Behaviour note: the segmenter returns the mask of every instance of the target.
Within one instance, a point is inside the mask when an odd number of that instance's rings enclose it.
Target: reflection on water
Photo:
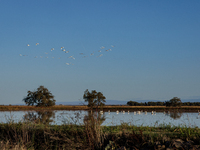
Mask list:
[[[157,126],[164,125],[179,126],[196,127],[200,127],[200,115],[197,114],[199,113],[186,113],[176,112],[178,111],[163,113],[165,112],[138,112],[125,112],[125,114],[122,110],[122,112],[110,112],[110,114],[107,112],[105,112],[106,116],[106,120],[105,121],[102,125],[119,125],[122,123],[127,123],[130,125],[141,126]]]
[[[105,116],[106,115],[101,112],[95,112],[87,111],[87,115],[85,115],[83,120],[84,124],[88,123],[93,124],[102,125],[105,120],[106,120]]]
[[[131,125],[142,126],[140,125],[146,126],[150,126],[167,125],[171,124],[172,125],[178,126],[197,127],[195,126],[200,127],[200,116],[197,111],[197,113],[191,113],[169,112],[166,113],[162,112],[139,112],[141,113],[135,112],[124,112],[126,111],[118,112],[93,112],[93,114],[90,113],[92,112],[84,111],[9,111],[4,111],[0,112],[0,122],[5,123],[10,121],[8,120],[13,120],[14,122],[25,121],[29,121],[37,123],[39,122],[45,124],[55,124],[59,125],[64,124],[72,124],[81,125],[85,122],[90,120],[90,121],[94,120],[98,124],[105,126],[110,126],[121,125],[121,123],[127,123]]]
[[[23,120],[26,122],[26,121],[31,122],[37,123],[48,124],[54,121],[53,119],[55,118],[55,112],[53,111],[38,111],[34,112],[28,112],[23,116]]]
[[[178,119],[181,118],[182,114],[183,113],[176,111],[174,111],[170,113],[169,112],[169,116],[174,119]]]

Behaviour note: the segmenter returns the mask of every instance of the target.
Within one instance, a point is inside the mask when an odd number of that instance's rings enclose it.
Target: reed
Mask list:
[[[160,143],[165,144],[175,138],[181,139],[185,141],[192,140],[197,144],[199,144],[200,138],[199,139],[200,132],[200,128],[188,128],[185,126],[173,126],[169,124],[162,124],[158,126],[156,124],[154,127],[142,126],[135,126],[129,123],[123,123],[117,126],[102,126],[101,123],[105,118],[97,112],[88,113],[84,118],[84,123],[80,125],[70,123],[66,122],[61,125],[57,125],[43,124],[42,122],[22,121],[15,124],[11,117],[7,123],[0,123],[0,145],[1,149],[20,149],[24,150],[29,149],[29,150],[42,149],[55,149],[59,150],[64,149],[93,149],[97,150],[104,149],[118,149],[123,147],[131,149],[139,149],[143,148],[154,149],[155,143],[159,141]],[[77,119],[81,119],[78,116]]]

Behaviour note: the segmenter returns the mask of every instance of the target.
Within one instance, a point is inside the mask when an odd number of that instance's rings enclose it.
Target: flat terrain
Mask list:
[[[198,112],[199,109],[200,111],[200,106],[187,106],[175,107],[157,106],[135,106],[117,105],[107,105],[103,107],[102,108],[103,111],[109,111],[107,110],[114,111],[118,111],[116,110],[122,111],[120,110],[129,111],[149,111],[149,112],[152,111],[162,112],[165,111],[175,111],[173,110],[184,112]],[[29,106],[9,105],[10,106],[4,105],[0,105],[0,111],[17,111],[34,110],[88,110],[90,109],[86,106],[81,106],[75,105],[77,106],[65,105],[57,105],[50,107],[43,107]]]
[[[171,150],[176,149],[200,149],[200,128],[188,128],[184,126],[180,126],[162,125],[158,127],[139,126],[130,125],[125,123],[115,126],[101,126],[101,119],[92,114],[87,116],[82,125],[62,124],[64,125],[50,125],[48,117],[51,113],[47,114],[40,114],[41,118],[29,118],[22,122],[15,123],[11,120],[6,123],[0,123],[0,147],[3,149],[29,149],[33,150],[44,149],[57,149],[55,150],[68,149],[98,150],[105,149],[109,150],[112,149],[136,149],[163,150],[167,149]],[[197,112],[200,110],[200,106],[164,107],[166,106],[104,106],[102,111],[107,111],[109,110],[114,112],[118,110],[121,111],[139,111],[137,110],[164,112],[162,111]],[[4,106],[0,105],[0,111],[26,111],[33,110],[37,111],[44,110],[60,110],[89,110],[88,106],[76,106],[58,105],[51,107],[22,106]]]
[[[0,145],[1,149],[21,149],[40,150],[48,149],[59,150],[68,149],[73,150],[77,149],[84,150],[100,150],[105,149],[109,150],[114,149],[132,149],[137,150],[141,149],[156,150],[154,149],[161,150],[169,149],[167,150],[182,149],[200,149],[200,140],[199,136],[200,132],[199,128],[173,127],[168,125],[161,127],[142,127],[130,126],[127,124],[123,124],[119,126],[102,126],[102,127],[97,124],[98,120],[86,121],[83,126],[71,125],[51,125],[37,124],[29,122],[25,122],[17,123],[9,122],[4,124],[0,123]]]

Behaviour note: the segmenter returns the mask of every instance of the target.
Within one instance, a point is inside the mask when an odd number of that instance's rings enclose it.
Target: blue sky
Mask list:
[[[168,100],[176,96],[182,99],[200,99],[200,0],[195,0],[191,1],[187,0],[168,0],[164,1],[156,0],[128,0],[124,1],[120,0],[89,0],[85,1],[81,0],[38,0],[32,1],[22,0],[18,1],[12,0],[0,0],[0,7],[0,71],[0,104],[11,104],[22,103],[22,99],[26,96],[28,90],[34,91],[41,85],[47,87],[55,97],[57,102],[70,102],[82,100],[82,97],[86,89],[99,91],[103,93],[107,100],[119,100],[123,101],[136,100],[159,100],[163,101]]]

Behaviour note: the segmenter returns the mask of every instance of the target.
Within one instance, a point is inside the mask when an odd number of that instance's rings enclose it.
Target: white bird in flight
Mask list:
[[[102,46],[99,48],[103,49],[106,47]]]
[[[94,55],[95,52],[94,51],[88,55],[85,55],[85,53],[79,53],[79,55],[83,55],[83,58],[87,58],[86,57]],[[101,46],[99,51],[98,49],[97,52],[100,52],[100,55],[99,55],[95,57],[100,57],[104,55],[101,53],[102,51],[103,53],[102,49],[106,48],[103,46]],[[36,56],[33,58],[39,58],[37,57],[44,58],[49,58],[51,57],[46,56],[47,57],[40,56]],[[69,53],[69,51],[67,51],[63,48],[65,47],[61,47],[61,50],[66,53]],[[67,57],[73,59],[75,60],[75,59],[74,55]],[[104,51],[107,51],[105,52],[112,51],[110,48]],[[66,63],[66,65],[75,65],[71,63],[70,63]],[[29,56],[27,55],[19,54],[19,56]],[[55,50],[53,49],[55,48],[51,48],[51,51]],[[38,43],[36,43],[36,46],[40,44]],[[111,45],[111,47],[116,47],[113,45]],[[30,44],[27,44],[27,46],[30,46]],[[48,54],[48,52],[45,52],[45,54]],[[58,59],[61,59],[61,57],[58,57]],[[52,57],[51,58],[55,58],[56,57]]]
[[[106,50],[106,52],[111,51],[111,49],[107,49],[109,50]]]
[[[99,56],[96,57],[100,57],[104,55],[102,54],[99,55]]]

